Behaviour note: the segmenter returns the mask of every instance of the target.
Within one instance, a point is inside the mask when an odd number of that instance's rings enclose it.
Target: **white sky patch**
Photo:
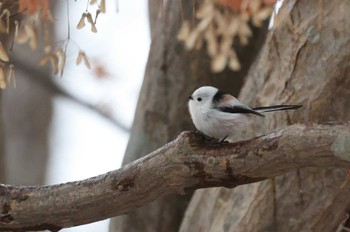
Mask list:
[[[81,99],[108,110],[113,117],[130,127],[132,123],[140,88],[142,82],[150,44],[150,35],[149,31],[147,1],[143,0],[118,0],[118,9],[115,1],[106,1],[107,14],[99,14],[96,25],[98,33],[91,32],[89,23],[83,29],[77,30],[76,26],[86,8],[86,1],[70,1],[70,17],[71,39],[68,46],[66,65],[62,79],[57,77],[57,83]],[[120,167],[128,139],[128,134],[119,129],[97,114],[63,97],[54,99],[54,114],[52,123],[50,143],[51,149],[47,178],[47,184],[60,183],[88,178]],[[75,66],[75,60],[80,49],[84,51],[89,58],[91,65],[102,64],[111,76],[102,80],[95,77],[83,64]],[[67,39],[67,20],[66,1],[60,1],[56,19],[56,34],[61,36],[56,41]],[[61,230],[65,232],[92,231],[108,231],[108,220],[99,222]],[[93,18],[96,11],[90,8]],[[65,44],[58,42],[58,46]]]

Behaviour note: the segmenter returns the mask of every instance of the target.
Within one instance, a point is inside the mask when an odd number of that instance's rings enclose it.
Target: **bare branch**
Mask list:
[[[350,128],[348,124],[330,125],[295,125],[264,136],[245,141],[229,144],[214,144],[206,142],[200,134],[192,132],[184,132],[174,141],[144,157],[124,166],[117,170],[85,180],[50,186],[38,186],[32,187],[0,185],[0,230],[37,230],[48,229],[54,231],[64,228],[88,223],[127,213],[134,208],[139,207],[165,194],[174,193],[184,194],[195,189],[220,186],[231,188],[240,185],[254,182],[284,174],[295,169],[309,166],[350,168]]]
[[[68,92],[58,85],[45,73],[37,69],[26,63],[21,61],[21,59],[15,59],[15,58],[11,61],[16,64],[16,68],[26,73],[27,77],[31,79],[32,81],[45,88],[53,94],[61,96],[71,100],[82,106],[95,112],[109,121],[118,128],[127,133],[131,130],[118,120],[112,117],[112,116],[100,109],[96,106],[79,98]]]

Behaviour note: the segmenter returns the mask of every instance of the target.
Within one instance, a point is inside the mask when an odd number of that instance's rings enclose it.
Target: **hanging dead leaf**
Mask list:
[[[4,18],[6,22],[6,26],[4,25],[1,26],[4,27],[3,29],[6,34],[9,34],[10,26],[10,16],[11,14],[9,10],[8,9],[4,9],[1,15],[0,14],[0,19],[2,22],[3,18]]]
[[[14,68],[15,66],[12,64],[10,64],[9,67],[9,82],[13,81],[14,88],[16,88],[16,81],[15,77]]]
[[[36,50],[37,48],[38,42],[36,29],[34,27],[31,23],[27,22],[24,26],[25,30],[26,35],[27,34],[29,41],[29,45],[32,50]]]
[[[82,16],[79,21],[76,27],[77,29],[81,29],[81,28],[85,27],[85,23],[86,13],[83,13]]]
[[[91,27],[91,31],[95,33],[97,32],[97,29],[95,25],[95,22],[93,21],[91,13],[87,13],[86,16],[88,22],[90,23]]]
[[[101,0],[100,5],[100,9],[102,13],[105,13],[106,11],[106,7],[105,0]]]
[[[62,49],[61,48],[56,51],[56,54],[58,58],[58,71],[61,77],[62,77],[64,69],[64,68],[66,61],[66,56]]]
[[[56,54],[50,54],[50,59],[49,59],[51,64],[52,70],[54,75],[58,74],[59,69],[58,66],[58,58]]]
[[[220,52],[217,56],[213,57],[211,64],[211,70],[215,73],[221,72],[225,67],[227,63],[227,58],[226,54],[221,53]]]
[[[182,25],[177,35],[177,39],[181,41],[183,41],[189,36],[190,30],[190,23],[188,21],[184,21],[182,24]]]
[[[90,64],[86,55],[83,51],[79,51],[76,61],[77,66],[78,65],[83,61],[83,62],[88,69],[92,68],[91,67]]]
[[[97,33],[97,29],[95,25],[95,23],[91,24],[91,31],[95,33]]]
[[[16,38],[18,35],[19,27],[19,23],[16,19],[14,22],[15,26],[14,37]]]
[[[207,52],[211,60],[211,68],[213,72],[221,72],[226,66],[235,71],[240,69],[240,64],[235,51],[232,45],[235,40],[239,40],[240,44],[243,46],[247,45],[252,34],[251,23],[260,27],[265,19],[269,18],[273,8],[272,4],[277,0],[205,0],[200,2],[195,18],[190,25],[187,21],[184,21],[177,35],[177,39],[183,42],[187,50],[198,49],[203,46],[207,46]]]
[[[6,71],[6,67],[4,63],[2,62],[0,62],[0,89],[6,89],[7,87]]]
[[[97,21],[97,19],[98,17],[101,12],[101,11],[102,10],[98,9],[97,8],[94,22],[95,25]]]
[[[86,13],[86,18],[89,23],[92,24],[94,23],[92,17],[91,13]]]
[[[8,62],[9,61],[9,57],[3,46],[2,42],[0,40],[0,59],[5,62]]]
[[[46,64],[49,60],[50,58],[49,54],[45,54],[47,55],[42,56],[39,61],[39,65],[42,66]]]

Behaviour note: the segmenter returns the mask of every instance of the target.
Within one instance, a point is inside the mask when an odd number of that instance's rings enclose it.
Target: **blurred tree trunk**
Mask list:
[[[254,29],[255,39],[250,45],[238,52],[242,63],[242,71],[234,73],[228,70],[215,75],[210,72],[210,62],[205,51],[188,52],[184,49],[182,44],[176,40],[176,36],[183,20],[182,15],[185,19],[192,20],[193,7],[201,1],[164,1],[164,7],[160,8],[157,0],[151,0],[150,11],[151,16],[152,42],[143,84],[140,95],[134,122],[123,163],[126,164],[154,150],[175,138],[182,130],[194,129],[187,110],[188,96],[197,88],[202,85],[215,85],[237,95],[243,82],[243,78],[246,74],[265,38],[267,25],[259,29]],[[188,203],[190,196],[183,196],[173,195],[164,197],[139,209],[133,211],[126,215],[111,219],[110,231],[177,231]],[[156,13],[158,9],[162,9],[161,13]]]
[[[5,145],[4,126],[3,116],[2,99],[2,91],[0,91],[0,183],[4,183],[5,181],[6,176],[5,175]]]
[[[29,78],[30,73],[22,72],[19,68],[15,68],[17,84],[16,90],[11,86],[3,92],[3,112],[5,125],[6,143],[6,183],[10,184],[33,185],[37,185],[44,184],[49,150],[49,129],[52,113],[52,96],[49,92],[38,85]],[[29,55],[33,57],[33,51],[17,47],[15,56],[24,57]],[[20,62],[30,62],[31,67],[41,68],[31,59],[27,59]],[[51,76],[47,73],[47,77]]]
[[[301,0],[297,1],[285,1],[283,8],[291,11],[290,20],[286,19],[282,25],[269,33],[266,41],[257,60],[251,69],[240,95],[242,101],[253,106],[289,103],[304,104],[301,110],[291,113],[278,113],[270,114],[255,129],[259,134],[268,132],[292,123],[303,122],[327,123],[332,122],[346,122],[350,120],[350,78],[349,74],[350,26],[350,20],[348,16],[350,9],[350,2],[338,0],[334,1],[314,1]],[[340,169],[322,169],[315,167],[302,169],[277,178],[236,188],[232,190],[221,188],[202,190],[196,192],[186,212],[180,231],[323,231],[335,231],[341,223],[345,221],[349,213],[350,201],[348,197],[350,193],[349,185],[341,186],[346,178],[346,170]]]
[[[6,158],[6,180],[2,183],[28,185],[37,185],[44,184],[49,152],[49,129],[52,113],[52,95],[49,91],[32,80],[37,77],[35,73],[31,73],[26,70],[21,70],[21,67],[29,66],[40,70],[47,78],[50,77],[51,71],[49,67],[44,68],[38,65],[38,62],[43,53],[44,41],[39,38],[39,48],[37,52],[30,49],[27,44],[24,45],[14,44],[13,50],[10,54],[10,62],[14,62],[17,86],[15,89],[11,82],[7,89],[3,91],[3,100],[2,104],[5,135],[6,135],[6,148],[5,152]],[[50,10],[53,12],[55,8],[55,2],[50,2]],[[53,33],[53,24],[50,29]],[[16,4],[13,2],[6,2],[10,4]],[[9,44],[13,41],[7,41]],[[29,78],[32,74],[33,78]]]

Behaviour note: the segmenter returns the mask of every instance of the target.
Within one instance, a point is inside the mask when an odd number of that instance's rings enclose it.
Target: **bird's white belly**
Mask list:
[[[243,127],[242,122],[242,116],[244,119],[245,115],[236,114],[232,114],[210,109],[209,111],[203,112],[199,115],[197,115],[197,120],[194,120],[194,123],[197,129],[203,133],[213,138],[222,139],[235,133],[235,131],[239,130]]]

